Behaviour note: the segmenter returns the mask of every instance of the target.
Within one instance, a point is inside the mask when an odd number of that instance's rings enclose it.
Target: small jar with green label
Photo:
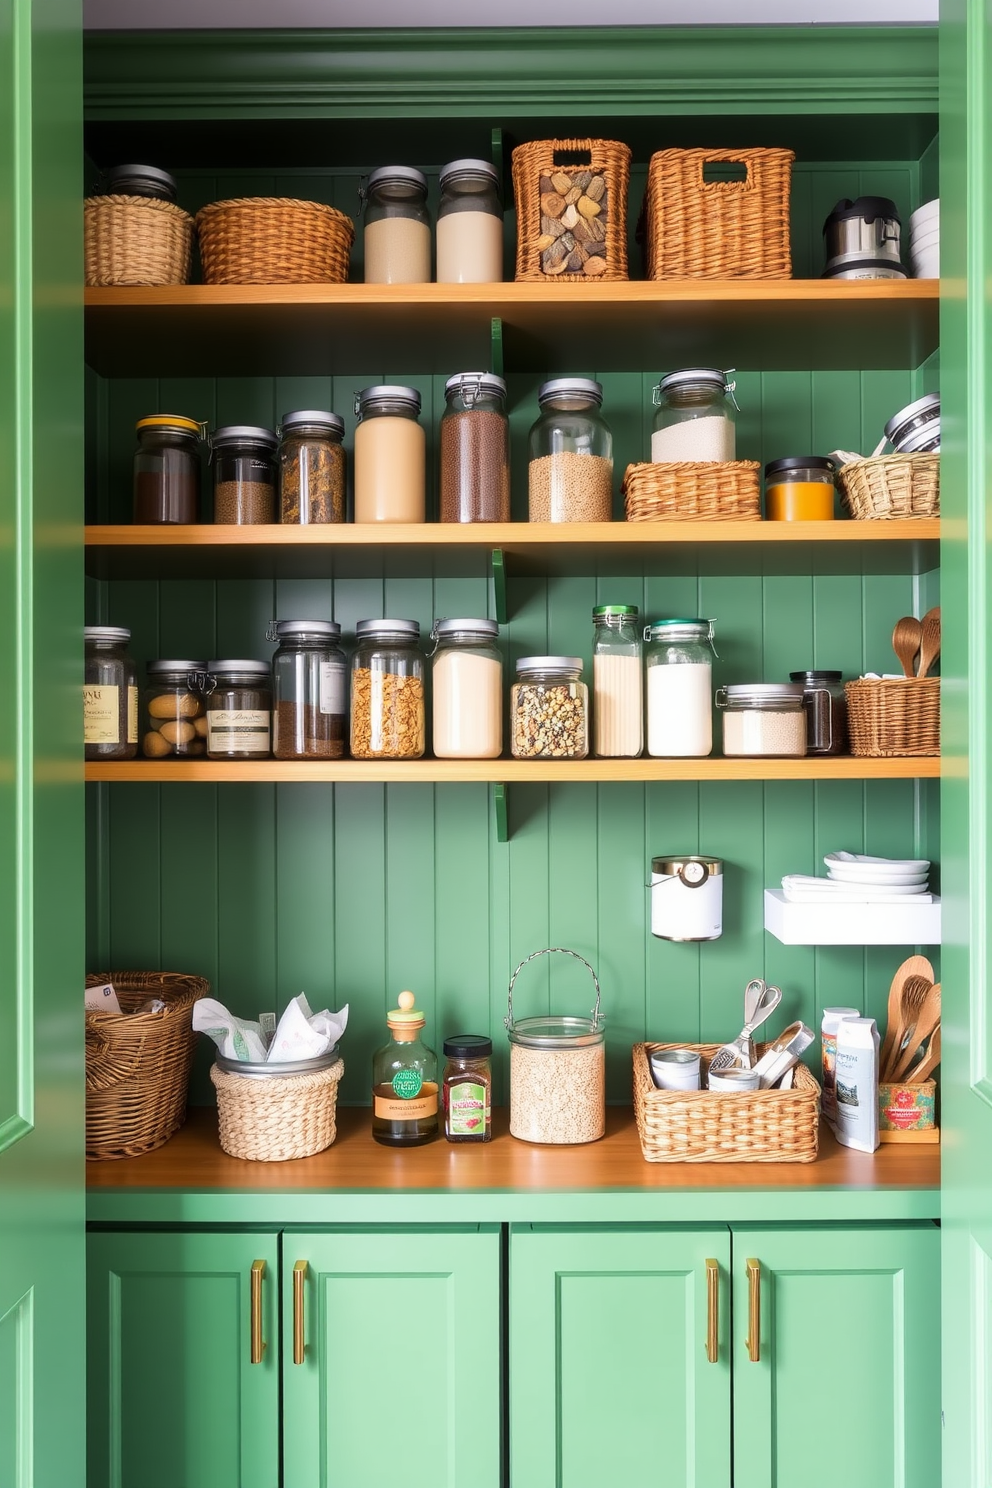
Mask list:
[[[441,1096],[446,1138],[451,1142],[485,1142],[491,1139],[491,1095],[492,1081],[491,1068],[492,1040],[484,1036],[467,1034],[446,1039],[443,1044],[443,1051],[447,1061],[441,1083]]]
[[[426,1015],[416,1007],[414,993],[405,990],[399,994],[397,1007],[386,1013],[391,1040],[374,1054],[372,1072],[373,1117],[372,1133],[375,1140],[385,1145],[403,1147],[425,1144],[439,1135],[437,1056],[421,1039]]]

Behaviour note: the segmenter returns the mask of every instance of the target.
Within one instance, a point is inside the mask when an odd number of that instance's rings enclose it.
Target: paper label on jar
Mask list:
[[[345,667],[341,661],[320,662],[319,705],[321,714],[342,716],[346,713],[345,702]]]
[[[484,1129],[489,1115],[487,1104],[487,1091],[484,1085],[472,1082],[463,1082],[450,1087],[448,1094],[448,1130],[451,1135],[476,1136]]]
[[[378,1118],[394,1121],[415,1121],[436,1116],[438,1108],[438,1092],[436,1084],[425,1081],[418,1096],[411,1098],[374,1094],[374,1113]]]
[[[120,721],[119,688],[115,685],[86,685],[83,690],[84,712],[84,744],[91,745],[120,744]],[[135,741],[138,734],[135,728]]]
[[[127,740],[129,744],[138,742],[138,686],[128,686],[128,707]]]
[[[270,746],[270,714],[268,710],[250,709],[218,709],[207,711],[208,732],[207,748],[209,753],[268,753]]]

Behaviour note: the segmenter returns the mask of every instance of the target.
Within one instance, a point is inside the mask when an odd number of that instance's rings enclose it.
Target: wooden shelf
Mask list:
[[[351,373],[356,365],[446,373],[463,366],[489,366],[492,320],[501,320],[507,371],[571,372],[577,367],[606,371],[703,363],[752,369],[878,369],[919,365],[938,345],[939,281],[831,281],[813,279],[780,281],[668,281],[550,286],[517,282],[471,286],[287,285],[88,288],[85,292],[87,362],[103,376],[297,375]]]
[[[937,778],[940,774],[939,758],[874,759],[845,757],[830,759],[596,759],[581,761],[537,761],[510,759],[463,761],[428,759],[409,761],[372,761],[346,760],[323,762],[142,760],[86,763],[85,780],[106,782],[265,783],[572,783],[576,782],[834,780]]]
[[[457,576],[486,572],[491,551],[502,550],[510,573],[634,575],[836,573],[920,573],[936,567],[939,561],[939,518],[901,521],[786,523],[758,522],[691,522],[579,524],[465,524],[298,526],[141,526],[126,524],[87,527],[85,535],[87,571],[98,577],[375,577],[382,573]]]

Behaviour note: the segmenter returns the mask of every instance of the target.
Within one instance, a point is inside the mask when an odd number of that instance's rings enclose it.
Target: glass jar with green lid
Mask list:
[[[696,618],[672,618],[654,621],[644,630],[647,707],[647,752],[652,758],[706,757],[712,751],[712,658],[713,621]]]
[[[399,993],[396,1007],[387,1013],[390,1040],[374,1053],[372,1065],[372,1135],[378,1143],[399,1147],[423,1145],[439,1135],[437,1055],[420,1037],[426,1021],[423,1011],[416,1007],[414,994],[409,990]]]
[[[641,629],[638,623],[639,609],[632,605],[604,605],[593,608],[593,753],[599,757],[638,757],[643,749],[643,667]]]

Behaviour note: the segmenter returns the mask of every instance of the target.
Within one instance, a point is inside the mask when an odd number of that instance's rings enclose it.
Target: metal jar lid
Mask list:
[[[318,620],[285,620],[270,623],[266,631],[266,639],[270,641],[309,634],[337,641],[341,634],[341,626],[338,622]]]
[[[639,614],[639,606],[620,604],[618,605],[603,605],[594,607],[592,613],[594,621],[602,620],[607,621],[612,618],[620,618],[624,617],[637,618]]]
[[[295,1061],[281,1061],[265,1062],[228,1059],[219,1053],[215,1054],[215,1063],[222,1071],[252,1078],[267,1078],[315,1073],[327,1068],[339,1061],[340,1057],[335,1047],[332,1051],[313,1058]]]
[[[206,669],[209,674],[216,677],[237,674],[244,674],[260,678],[270,678],[270,667],[268,663],[255,660],[229,659],[216,659],[208,662]]]
[[[577,377],[563,377],[544,382],[539,389],[538,398],[539,405],[543,407],[547,404],[554,403],[564,398],[577,398],[586,403],[601,406],[603,401],[603,392],[601,384],[596,380]]]
[[[802,702],[804,689],[802,684],[770,683],[729,685],[719,690],[717,700],[719,706],[719,696],[722,692],[728,704],[734,702],[740,703],[752,701],[757,703],[768,702]]]
[[[103,626],[86,626],[84,630],[84,642],[128,643],[132,637],[129,629],[119,627]]]
[[[652,873],[667,877],[679,877],[686,886],[692,888],[700,887],[711,877],[722,876],[724,871],[724,860],[703,855],[653,856],[651,862]]]
[[[168,172],[153,166],[138,164],[125,164],[108,168],[103,174],[102,195],[134,195],[154,198],[174,202],[176,195],[176,181]]]
[[[516,663],[516,672],[520,675],[535,673],[563,671],[582,671],[582,661],[581,657],[558,655],[548,656],[529,656],[520,658]]]
[[[396,635],[416,640],[420,637],[420,626],[418,622],[408,619],[367,619],[358,622],[356,626],[356,638],[361,639],[378,637],[388,635]]]
[[[395,403],[412,412],[415,417],[420,415],[421,407],[421,394],[414,388],[401,385],[384,385],[369,386],[356,393],[355,412],[361,420],[375,406],[385,403]]]
[[[331,411],[300,410],[284,414],[279,427],[280,436],[300,432],[305,428],[339,441],[344,437],[345,428],[344,419]]]
[[[895,445],[900,436],[909,432],[912,425],[938,418],[940,414],[940,393],[930,393],[900,410],[888,420],[884,427],[885,436]]]
[[[190,435],[199,440],[204,436],[205,426],[196,420],[183,416],[161,414],[141,418],[136,422],[135,429],[137,434],[146,429],[161,429]]]
[[[211,446],[215,448],[250,444],[263,446],[267,451],[274,451],[279,443],[276,434],[269,429],[259,426],[244,426],[235,425],[220,427],[214,431],[210,439]]]
[[[483,635],[494,639],[498,638],[499,628],[497,621],[487,618],[444,618],[436,620],[432,633],[435,638],[440,640],[458,633],[469,633]]]
[[[790,671],[790,680],[794,683],[801,683],[805,686],[815,686],[819,684],[836,684],[842,680],[842,672],[838,670],[824,670],[813,669],[802,671]]]
[[[693,384],[711,384],[722,392],[728,391],[727,373],[719,369],[707,368],[691,368],[677,370],[667,374],[660,379],[658,386],[661,393],[665,393],[676,388]]]
[[[370,173],[360,191],[360,195],[364,196],[374,189],[387,185],[397,188],[406,188],[406,193],[411,197],[426,195],[428,185],[426,176],[416,168],[399,165],[377,167]]]
[[[507,386],[505,380],[497,375],[486,372],[461,372],[453,375],[447,379],[444,390],[446,399],[453,393],[460,393],[468,400],[473,396],[507,397]]]
[[[183,674],[185,683],[185,674],[192,672],[204,672],[207,667],[207,662],[203,660],[173,659],[159,659],[147,662],[146,671],[149,678],[164,674],[178,673]]]
[[[605,1037],[604,1020],[600,1012],[601,992],[596,973],[588,961],[576,952],[563,947],[550,947],[533,953],[518,964],[511,977],[508,990],[508,1013],[504,1022],[510,1042],[530,1048],[557,1051],[603,1044]],[[590,973],[595,990],[595,1003],[589,1018],[547,1015],[518,1019],[513,1017],[512,996],[515,983],[522,969],[533,960],[549,954],[565,954],[582,963]]]
[[[902,454],[925,453],[934,453],[940,451],[941,431],[940,419],[937,418],[924,425],[918,427],[910,433],[899,438],[898,452]]]
[[[479,159],[465,158],[449,162],[442,167],[439,174],[439,184],[442,190],[447,183],[484,177],[488,183],[499,185],[499,174],[495,166],[490,162]]]
[[[821,470],[833,474],[835,469],[834,462],[826,456],[803,456],[787,457],[768,463],[765,467],[765,478],[769,481],[775,474],[783,474],[793,470],[804,469]]]

